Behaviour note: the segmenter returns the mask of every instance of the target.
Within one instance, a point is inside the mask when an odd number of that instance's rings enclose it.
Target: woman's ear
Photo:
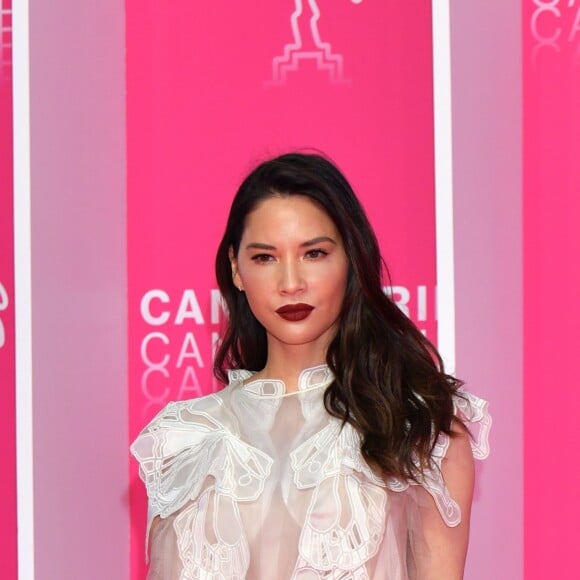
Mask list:
[[[231,266],[233,284],[239,291],[243,291],[243,285],[239,274],[237,258],[235,257],[233,247],[229,246],[228,254]]]

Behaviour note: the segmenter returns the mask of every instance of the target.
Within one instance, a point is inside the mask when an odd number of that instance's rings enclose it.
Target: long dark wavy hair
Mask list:
[[[340,233],[349,263],[347,286],[337,331],[327,350],[326,361],[335,378],[324,394],[324,404],[330,414],[353,426],[361,436],[361,451],[368,463],[385,477],[416,480],[430,464],[431,453],[437,437],[442,432],[452,436],[453,397],[462,382],[444,372],[442,359],[434,346],[384,292],[382,283],[383,263],[376,237],[361,205],[345,177],[329,160],[318,154],[289,153],[262,163],[252,171],[242,183],[233,201],[225,231],[216,256],[217,281],[228,310],[228,321],[215,357],[214,373],[219,380],[227,382],[227,369],[243,369],[258,371],[264,368],[268,356],[266,332],[250,310],[245,294],[234,287],[229,256],[230,248],[237,257],[247,215],[267,197],[298,195],[310,198],[330,216]]]

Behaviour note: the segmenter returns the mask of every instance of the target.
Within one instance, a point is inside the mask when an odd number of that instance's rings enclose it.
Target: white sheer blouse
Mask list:
[[[316,579],[378,579],[405,580],[414,577],[414,563],[420,540],[421,505],[433,500],[447,526],[457,526],[461,518],[459,507],[448,492],[439,467],[449,445],[448,436],[440,435],[433,453],[434,466],[419,485],[392,479],[382,480],[368,467],[361,454],[359,434],[351,427],[328,415],[323,404],[323,393],[334,377],[325,365],[302,371],[297,392],[287,394],[281,381],[251,380],[252,372],[231,371],[229,385],[222,391],[202,398],[168,404],[141,433],[130,449],[140,463],[140,472],[149,496],[148,530],[156,516],[160,516],[151,530],[149,580]],[[455,400],[455,410],[473,432],[472,450],[477,459],[488,455],[488,433],[491,423],[486,402],[468,393]]]

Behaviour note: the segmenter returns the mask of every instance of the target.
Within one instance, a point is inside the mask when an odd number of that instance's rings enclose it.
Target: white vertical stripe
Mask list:
[[[436,234],[437,287],[438,335],[438,347],[443,357],[447,372],[455,372],[455,306],[454,261],[453,194],[452,133],[451,41],[450,36],[450,11],[449,0],[432,0],[433,70],[434,96],[435,190]]]
[[[28,0],[21,0],[13,3],[13,103],[14,135],[14,212],[15,308],[16,396],[17,479],[18,557],[19,580],[34,580],[34,508],[33,485],[33,418],[32,393],[31,258],[30,145],[29,52],[29,33]]]

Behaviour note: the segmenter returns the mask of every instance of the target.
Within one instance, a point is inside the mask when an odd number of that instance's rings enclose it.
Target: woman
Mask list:
[[[216,260],[217,280],[229,311],[228,324],[216,355],[214,371],[228,386],[221,392],[195,400],[170,403],[141,434],[132,446],[149,494],[150,579],[315,579],[462,579],[468,538],[473,485],[473,456],[485,457],[490,423],[485,402],[460,390],[461,382],[446,374],[436,349],[384,293],[381,281],[382,262],[374,233],[348,182],[335,166],[319,155],[286,154],[261,164],[245,179],[236,195]],[[476,426],[479,435],[473,439],[466,428]]]

